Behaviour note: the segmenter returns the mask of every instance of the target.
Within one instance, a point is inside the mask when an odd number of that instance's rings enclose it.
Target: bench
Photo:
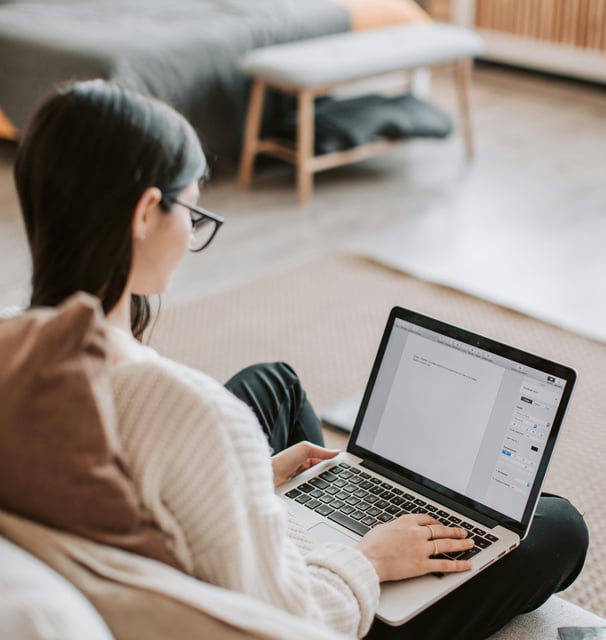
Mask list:
[[[298,201],[306,203],[312,195],[314,173],[371,157],[387,150],[401,141],[395,140],[377,140],[346,150],[314,156],[314,100],[348,84],[395,72],[404,72],[435,65],[451,64],[454,68],[467,157],[474,155],[468,93],[472,59],[483,50],[482,38],[470,30],[448,24],[425,22],[382,28],[368,31],[350,32],[251,50],[241,59],[240,69],[253,78],[246,120],[238,181],[242,189],[250,188],[256,154],[264,153],[294,164],[296,168]],[[295,142],[260,138],[260,133],[264,96],[268,87],[295,96],[297,101],[297,130]]]

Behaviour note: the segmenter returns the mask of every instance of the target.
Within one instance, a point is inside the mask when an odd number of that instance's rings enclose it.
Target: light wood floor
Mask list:
[[[462,141],[456,134],[446,141],[413,141],[382,157],[317,175],[314,201],[302,208],[295,201],[293,170],[289,167],[263,167],[256,172],[251,193],[238,192],[233,175],[224,171],[210,182],[202,194],[202,204],[226,216],[226,222],[212,246],[201,254],[187,256],[164,299],[168,302],[185,299],[336,249],[342,249],[352,241],[401,219],[421,224],[427,212],[445,205],[475,207],[478,213],[505,199],[513,215],[503,215],[494,231],[494,241],[525,233],[525,226],[547,225],[561,229],[562,259],[583,267],[590,277],[591,262],[601,258],[606,216],[606,88],[536,75],[483,64],[475,70],[472,100],[477,146],[476,161],[465,164]],[[11,178],[13,146],[0,143],[0,306],[23,302],[27,297],[28,269],[27,252]],[[432,81],[432,100],[451,112],[456,103],[450,76],[438,71]],[[477,233],[483,216],[475,215],[472,226],[455,229],[456,233]],[[599,287],[600,283],[584,278],[580,286]],[[583,228],[582,243],[578,238],[577,228]],[[429,226],[426,232],[429,239],[435,230]],[[484,227],[481,238],[492,231]]]

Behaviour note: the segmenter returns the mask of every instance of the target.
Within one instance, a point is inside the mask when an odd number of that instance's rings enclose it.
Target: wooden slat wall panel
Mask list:
[[[606,51],[606,0],[476,0],[476,27],[494,30],[534,39],[544,40],[590,50]],[[435,1],[435,5],[448,4]],[[439,10],[443,13],[446,9],[440,6]]]

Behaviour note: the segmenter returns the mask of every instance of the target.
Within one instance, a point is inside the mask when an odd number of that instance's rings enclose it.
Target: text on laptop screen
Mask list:
[[[396,319],[356,441],[358,445],[390,461],[517,520],[522,518],[544,448],[566,384],[564,380],[400,319]]]

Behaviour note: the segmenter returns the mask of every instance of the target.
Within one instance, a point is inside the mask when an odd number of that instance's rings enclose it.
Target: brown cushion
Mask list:
[[[3,402],[0,417],[0,507],[44,524],[138,552],[174,564],[159,531],[145,516],[137,493],[121,462],[103,314],[97,299],[79,292],[57,308],[35,308],[9,319],[0,320],[0,396]]]

